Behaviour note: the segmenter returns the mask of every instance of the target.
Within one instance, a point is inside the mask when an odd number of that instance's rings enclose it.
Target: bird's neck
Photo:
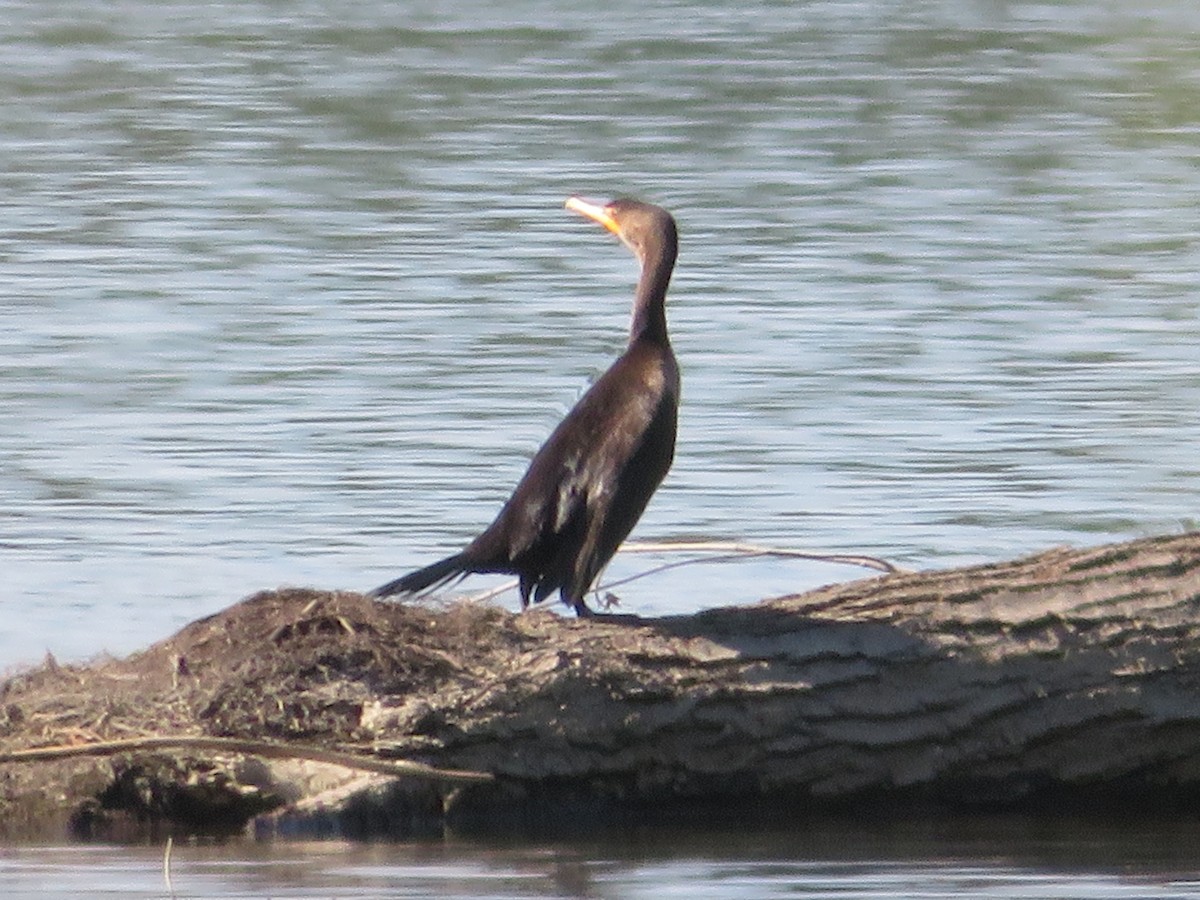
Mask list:
[[[666,254],[654,259],[645,260],[635,293],[629,340],[630,344],[641,339],[667,344],[668,336],[665,312],[665,297],[675,261],[674,254]]]

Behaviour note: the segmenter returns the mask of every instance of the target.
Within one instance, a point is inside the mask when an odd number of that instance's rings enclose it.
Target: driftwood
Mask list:
[[[542,610],[516,615],[485,604],[405,605],[378,603],[354,593],[287,590],[260,593],[130,658],[82,667],[44,666],[0,684],[0,753],[53,744],[150,736],[220,736],[328,748],[495,776],[487,782],[460,784],[308,769],[237,754],[150,750],[100,759],[0,764],[0,818],[11,831],[57,819],[84,834],[110,829],[115,818],[185,830],[238,829],[247,823],[283,831],[333,827],[357,834],[556,821],[583,824],[616,817],[704,809],[794,815],[830,808],[1081,808],[1114,804],[1167,811],[1200,800],[1200,533],[1079,550],[1057,550],[1010,563],[869,578],[739,608],[713,609],[693,616],[578,620]]]

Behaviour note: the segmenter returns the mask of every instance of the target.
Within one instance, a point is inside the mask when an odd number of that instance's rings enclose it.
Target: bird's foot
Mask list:
[[[589,607],[583,599],[574,602],[572,605],[578,617],[594,617],[600,614],[600,610],[607,613],[620,606],[620,599],[615,594],[608,592],[601,598],[597,593],[597,601],[599,610],[594,610]]]

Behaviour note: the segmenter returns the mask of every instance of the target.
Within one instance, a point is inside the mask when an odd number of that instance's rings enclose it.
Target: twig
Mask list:
[[[463,598],[466,602],[484,602],[511,590],[519,585],[519,579],[511,579],[500,584],[490,589],[469,595]]]
[[[618,580],[601,584],[593,589],[597,593],[661,572],[694,564],[733,561],[741,559],[761,557],[789,558],[859,566],[891,574],[905,571],[883,559],[865,555],[847,554],[828,554],[735,542],[707,541],[666,541],[662,542],[628,542],[622,545],[618,553],[644,553],[698,552],[718,555],[693,558],[663,564]],[[490,589],[466,596],[466,602],[483,602],[505,593],[519,584],[514,578]]]
[[[165,846],[163,864],[163,871],[165,884],[169,897],[173,900],[176,896],[175,892],[173,888],[171,873],[171,860],[173,845],[173,837],[168,835]]]
[[[771,557],[804,559],[823,562],[854,565],[888,573],[904,571],[886,560],[866,555],[850,554],[828,554],[735,542],[709,541],[667,541],[663,542],[628,542],[621,546],[621,552],[634,553],[669,552],[716,552],[724,555],[715,559],[688,560],[674,565],[748,557],[767,556]]]
[[[32,762],[84,756],[106,756],[124,752],[169,748],[211,750],[246,754],[269,758],[304,759],[397,777],[413,777],[452,783],[475,783],[492,781],[493,775],[482,772],[442,769],[406,760],[385,760],[370,756],[303,745],[287,745],[274,742],[249,739],[201,736],[149,736],[138,738],[34,748],[0,754],[0,762]]]
[[[745,558],[746,554],[736,553],[727,554],[682,560],[669,563],[664,563],[626,577],[597,586],[592,592],[598,594],[602,591],[607,591],[615,587],[666,571],[702,562],[706,563],[732,561]]]

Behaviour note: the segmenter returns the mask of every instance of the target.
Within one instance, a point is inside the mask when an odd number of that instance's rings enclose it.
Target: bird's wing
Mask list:
[[[661,370],[641,357],[628,354],[620,358],[579,401],[541,447],[496,521],[475,541],[480,552],[502,553],[509,561],[528,556],[574,557],[586,536],[591,517],[606,508],[618,488],[622,471],[639,447],[660,405],[667,384]]]

